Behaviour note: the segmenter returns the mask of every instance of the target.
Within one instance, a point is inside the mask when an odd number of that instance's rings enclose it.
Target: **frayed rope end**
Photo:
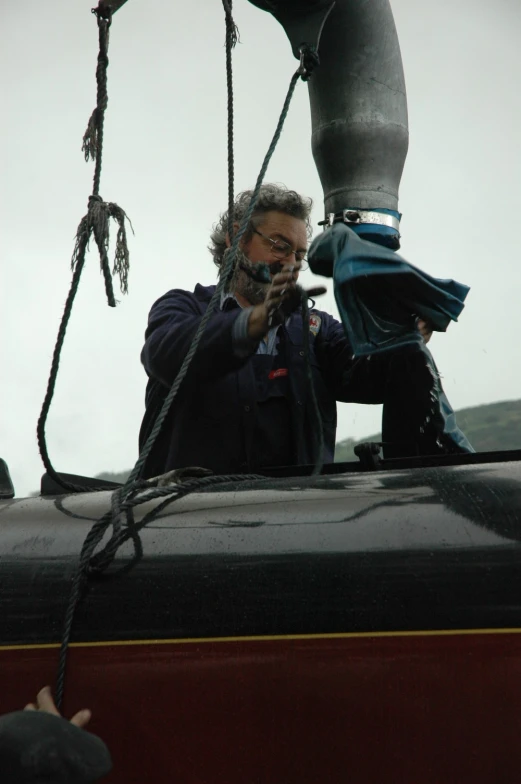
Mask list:
[[[86,163],[90,159],[94,161],[96,160],[97,147],[98,141],[97,116],[97,109],[94,109],[89,119],[86,131],[83,137],[82,148]]]
[[[125,224],[125,220],[128,220],[130,227],[134,234],[132,224],[125,212],[117,204],[109,203],[109,213],[114,220],[118,223],[114,264],[112,274],[119,276],[120,282],[120,289],[123,294],[128,294],[128,289],[129,254]]]

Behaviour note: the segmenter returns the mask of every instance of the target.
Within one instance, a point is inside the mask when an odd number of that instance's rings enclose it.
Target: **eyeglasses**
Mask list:
[[[270,243],[271,248],[270,249],[273,256],[278,259],[284,259],[288,258],[294,253],[296,262],[302,265],[301,270],[307,269],[306,260],[306,251],[295,251],[290,244],[280,240],[274,240],[255,228],[253,228],[253,232],[260,236],[265,240]]]

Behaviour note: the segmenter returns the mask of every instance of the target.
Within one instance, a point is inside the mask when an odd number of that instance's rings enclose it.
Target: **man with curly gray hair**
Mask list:
[[[274,184],[266,184],[261,187],[256,206],[254,219],[243,236],[243,242],[247,243],[252,238],[254,231],[254,226],[262,215],[271,211],[276,211],[291,216],[304,222],[307,240],[311,240],[312,232],[310,218],[312,206],[312,200],[293,191]],[[229,243],[227,238],[228,210],[226,210],[215,225],[210,237],[211,241],[209,248],[216,265],[220,270]],[[242,221],[248,209],[253,191],[244,191],[237,196],[234,203],[233,220],[239,225]]]
[[[143,471],[146,478],[187,466],[202,466],[219,474],[258,471],[264,468],[312,463],[314,442],[312,404],[304,357],[302,316],[297,282],[311,236],[311,200],[281,185],[265,184],[261,189],[256,208],[238,249],[234,274],[229,282],[218,309],[212,314],[188,373]],[[383,362],[354,361],[352,351],[341,324],[327,313],[312,308],[308,324],[311,364],[324,433],[324,462],[333,462],[336,436],[336,401],[381,403],[385,383]],[[170,290],[151,309],[141,358],[149,379],[146,396],[146,410],[140,433],[140,450],[150,433],[158,413],[188,351],[216,287],[197,285],[194,291]],[[220,272],[232,244],[226,211],[212,230],[209,249]],[[250,203],[252,190],[237,195],[233,213],[233,230],[236,234]],[[320,286],[307,292],[311,297],[325,292]],[[270,272],[266,280],[258,273],[261,268]]]

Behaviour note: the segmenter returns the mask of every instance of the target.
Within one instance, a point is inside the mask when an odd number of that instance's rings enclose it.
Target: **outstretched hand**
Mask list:
[[[36,701],[25,706],[24,710],[33,711],[42,711],[60,717],[61,715],[56,706],[49,686],[46,686],[37,694]],[[91,719],[91,711],[87,709],[83,709],[75,714],[70,721],[70,723],[80,728],[84,728]]]

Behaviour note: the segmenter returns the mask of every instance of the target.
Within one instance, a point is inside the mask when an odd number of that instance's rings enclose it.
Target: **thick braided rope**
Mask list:
[[[222,0],[226,19],[226,66],[227,88],[227,123],[228,167],[228,234],[231,239],[233,236],[234,186],[234,111],[232,51],[238,39],[238,32],[232,16],[232,0]]]
[[[310,340],[309,333],[310,329],[309,322],[310,318],[309,309],[307,301],[307,295],[303,290],[302,296],[303,345],[306,373],[312,404],[313,420],[312,427],[314,451],[315,452],[314,459],[315,463],[312,476],[316,476],[320,474],[323,466],[324,452],[324,441],[323,424],[315,388],[310,357]]]
[[[190,349],[187,353],[176,378],[166,398],[152,430],[135,465],[124,486],[115,491],[116,504],[121,500],[140,474],[174,400],[187,373],[190,365],[196,353],[203,334],[216,306],[220,301],[229,276],[233,268],[238,247],[243,235],[246,231],[254,211],[262,184],[270,161],[281,135],[296,85],[300,75],[297,71],[292,77],[275,132],[259,173],[248,209],[233,240],[230,253],[225,262],[219,282],[192,342]]]
[[[107,80],[107,72],[109,61],[108,56],[109,30],[111,23],[110,17],[106,19],[97,14],[99,37],[99,49],[96,73],[97,90],[96,123],[97,140],[96,149],[95,168],[93,178],[93,187],[92,196],[99,196],[102,161],[104,128],[105,113],[108,103]]]

